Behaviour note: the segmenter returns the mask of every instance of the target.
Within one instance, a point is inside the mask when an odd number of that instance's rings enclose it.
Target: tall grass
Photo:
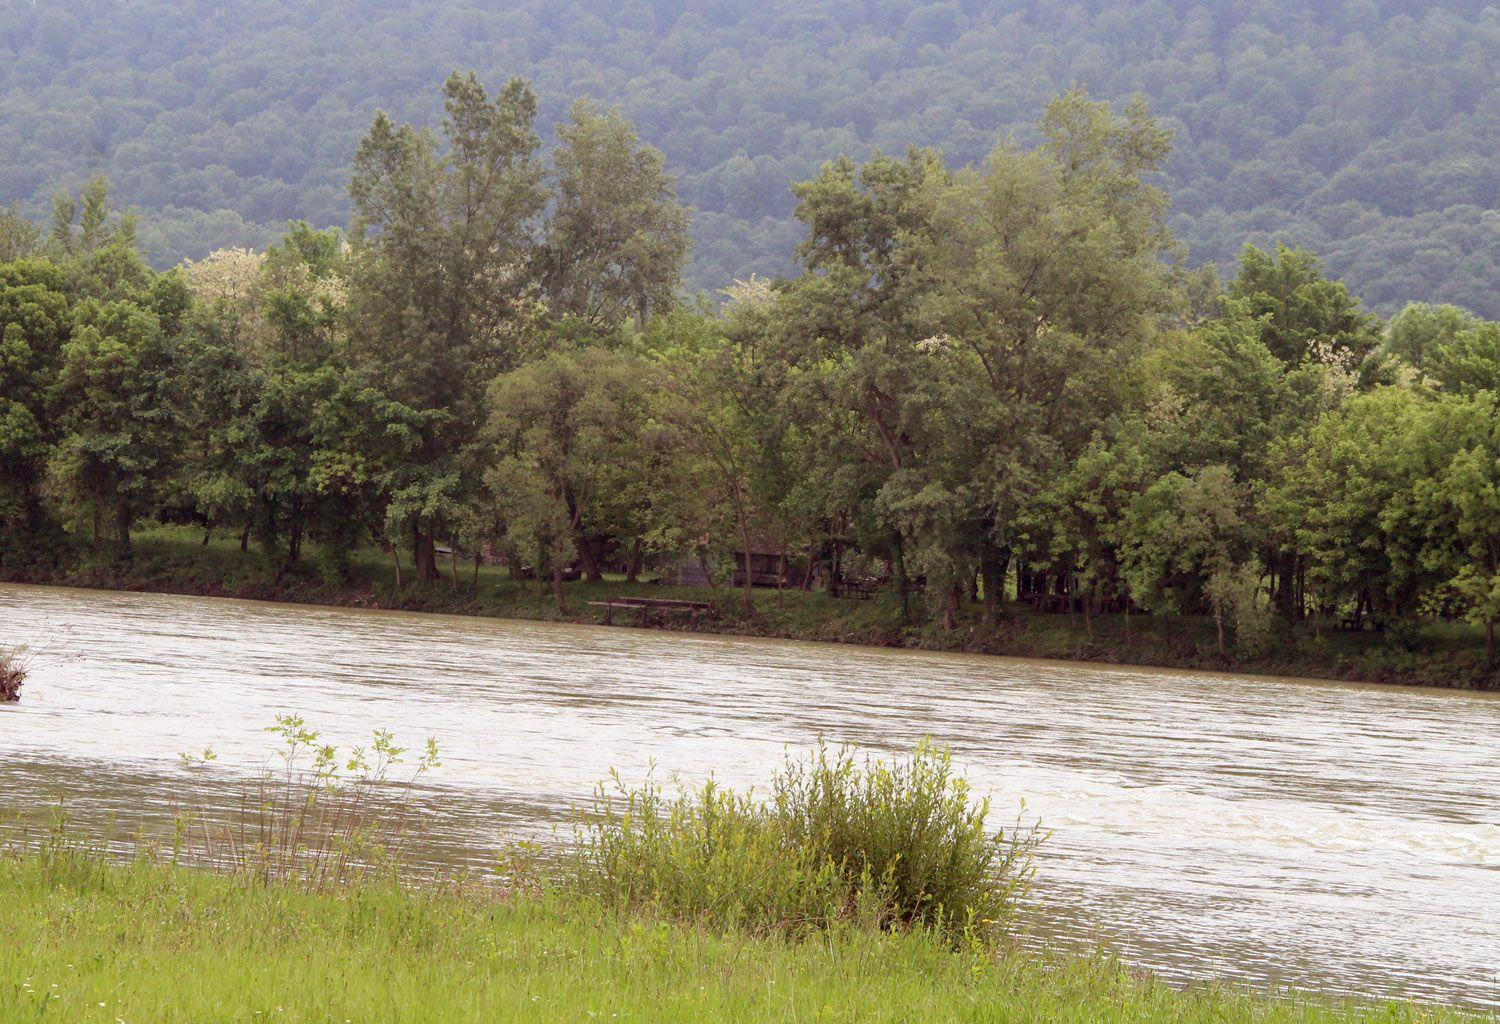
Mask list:
[[[1469,1019],[1437,1008],[1309,1004],[1216,987],[1176,991],[1105,958],[1051,960],[1020,950],[954,952],[942,937],[916,930],[891,933],[844,927],[811,942],[686,926],[646,914],[624,914],[560,892],[532,898],[411,890],[375,883],[332,890],[252,882],[158,864],[59,864],[0,852],[0,1021],[84,1024],[183,1024],[189,1022],[468,1024],[527,1021],[765,1024],[769,1022],[860,1022],[864,1024],[1033,1024],[1056,1021],[1095,1024],[1446,1024]]]
[[[670,793],[651,778],[633,789],[613,775],[611,786],[600,787],[575,836],[574,883],[604,900],[721,927],[796,934],[842,922],[862,923],[885,929],[922,927],[958,940],[991,938],[1004,926],[1032,878],[1032,856],[1042,837],[1035,827],[988,831],[988,800],[975,801],[947,751],[924,742],[911,757],[892,763],[821,745],[803,760],[788,756],[774,776],[769,800],[722,788],[711,780],[696,790]]]
[[[208,807],[189,808],[179,814],[172,859],[247,877],[263,883],[292,881],[314,887],[358,881],[377,871],[398,875],[407,869],[410,822],[418,778],[441,763],[434,739],[413,761],[387,730],[375,730],[370,744],[344,751],[322,741],[300,716],[286,715],[267,730],[282,741],[276,756],[279,766],[263,771],[247,788],[236,807],[227,814]],[[209,749],[201,754],[181,754],[185,765],[202,767],[216,758]]]

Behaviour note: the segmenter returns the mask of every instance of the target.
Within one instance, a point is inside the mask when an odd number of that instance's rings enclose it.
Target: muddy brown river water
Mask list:
[[[1066,947],[1104,943],[1128,960],[1177,980],[1219,978],[1267,988],[1415,998],[1500,1009],[1500,699],[1493,695],[908,652],[685,634],[0,585],[0,643],[29,643],[35,651],[23,703],[0,709],[0,812],[36,813],[62,801],[79,824],[127,835],[164,827],[185,796],[211,801],[266,765],[274,741],[263,730],[280,713],[297,712],[332,741],[359,742],[380,726],[413,743],[436,736],[445,764],[423,783],[421,828],[427,857],[486,866],[509,839],[554,836],[553,826],[612,768],[638,779],[654,761],[658,775],[763,784],[785,749],[825,739],[891,752],[907,751],[926,735],[948,746],[977,789],[993,798],[998,825],[1013,820],[1021,806],[1053,833],[1039,860],[1032,940]],[[178,753],[212,746],[220,759],[208,769],[183,768]]]

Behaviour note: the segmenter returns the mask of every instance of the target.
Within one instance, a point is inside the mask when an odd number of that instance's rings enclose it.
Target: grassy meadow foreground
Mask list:
[[[140,862],[126,867],[33,855],[0,857],[0,862],[0,995],[0,1020],[162,1024],[190,1021],[379,1022],[386,1024],[519,1020],[754,1021],[1130,1021],[1231,1022],[1458,1021],[1461,1014],[1409,1006],[1356,1006],[1286,1001],[1213,987],[1180,992],[1105,959],[1048,960],[1020,952],[956,952],[935,934],[842,927],[805,940],[683,924],[644,912],[622,912],[587,899],[470,891],[418,892],[374,884],[329,891],[313,891]]]

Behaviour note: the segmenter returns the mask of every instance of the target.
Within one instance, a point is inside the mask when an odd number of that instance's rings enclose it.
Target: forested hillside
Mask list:
[[[493,83],[518,73],[535,81],[543,123],[557,120],[580,93],[620,106],[645,140],[662,148],[694,215],[696,250],[688,283],[714,289],[735,277],[786,270],[798,235],[789,183],[809,178],[828,157],[932,144],[957,163],[981,159],[1005,131],[1034,143],[1030,122],[1047,97],[1075,83],[1108,100],[1141,92],[1176,138],[1166,170],[1175,207],[1170,222],[1197,260],[1229,266],[1243,244],[1282,238],[1315,250],[1375,308],[1389,312],[1410,298],[1453,302],[1500,317],[1500,220],[1492,209],[1500,196],[1500,15],[1478,0],[1206,3],[1183,0],[946,0],[769,0],[760,4],[534,0],[293,3],[275,0],[6,0],[0,8],[0,199],[42,216],[54,191],[102,170],[120,201],[143,208],[143,245],[158,266],[231,244],[265,245],[294,217],[329,226],[347,223],[349,161],[377,106],[402,119],[435,123],[437,86],[453,67],[471,67]]]

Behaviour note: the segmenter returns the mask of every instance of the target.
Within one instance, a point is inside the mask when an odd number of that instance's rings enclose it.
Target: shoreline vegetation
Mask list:
[[[442,1022],[522,1020],[759,1021],[931,1021],[1250,1022],[1458,1021],[1470,1019],[1454,1008],[1260,994],[1216,983],[1177,989],[1104,954],[1066,955],[1023,949],[1013,928],[1015,903],[1030,885],[1032,857],[1046,839],[1035,827],[986,832],[987,803],[974,800],[946,752],[923,743],[910,757],[887,762],[825,747],[783,764],[763,800],[714,785],[669,793],[653,782],[602,784],[578,817],[572,841],[548,862],[525,848],[501,858],[502,875],[429,877],[415,871],[389,818],[413,779],[439,761],[435,743],[411,758],[384,730],[345,757],[294,716],[267,730],[281,737],[284,764],[263,775],[239,819],[221,827],[184,816],[169,850],[140,845],[132,860],[108,857],[109,844],[78,839],[63,819],[44,834],[0,843],[0,933],[18,939],[0,944],[0,1019],[143,1024],[199,1020]],[[214,758],[208,751],[184,762],[200,769]]]
[[[0,581],[97,589],[258,600],[310,605],[603,625],[604,610],[589,603],[635,597],[712,601],[716,617],[672,618],[662,628],[679,631],[881,647],[1175,669],[1221,671],[1440,688],[1495,690],[1500,681],[1485,661],[1482,631],[1465,623],[1433,623],[1400,646],[1375,631],[1347,632],[1336,621],[1321,624],[1321,636],[1305,625],[1287,629],[1282,641],[1253,657],[1219,655],[1213,620],[1207,616],[1094,615],[1041,613],[1018,601],[1002,602],[994,625],[984,625],[982,608],[975,608],[949,630],[927,615],[921,600],[907,602],[909,624],[902,626],[902,602],[895,593],[877,593],[865,601],[796,589],[756,589],[753,615],[745,616],[737,588],[680,587],[608,577],[597,584],[582,580],[563,584],[563,610],[558,610],[550,580],[514,581],[503,567],[463,565],[431,584],[395,587],[388,555],[370,549],[350,558],[341,583],[320,570],[320,551],[309,544],[306,563],[291,565],[240,548],[237,539],[221,534],[205,545],[201,530],[163,526],[141,531],[128,558],[86,550],[63,567],[0,570]],[[616,624],[629,627],[637,621],[630,613],[616,613]]]
[[[683,294],[691,221],[664,160],[619,113],[581,99],[544,145],[535,90],[521,77],[492,92],[471,72],[445,81],[437,129],[376,115],[352,158],[348,233],[296,223],[266,252],[230,248],[162,273],[142,262],[134,214],[113,209],[104,178],[57,197],[50,231],[12,215],[0,261],[0,576],[93,585],[590,622],[589,597],[634,595],[605,573],[735,581],[738,600],[715,593],[717,630],[750,635],[1451,686],[1494,686],[1500,648],[1500,325],[1454,307],[1415,304],[1384,322],[1304,249],[1247,247],[1235,268],[1189,270],[1168,223],[1170,199],[1156,184],[1172,140],[1141,99],[1117,108],[1072,90],[1044,107],[1033,148],[1002,140],[983,164],[957,165],[934,150],[831,161],[791,189],[805,234],[788,277],[727,282],[719,301]],[[229,536],[258,557],[233,565],[131,551],[157,523]],[[552,612],[520,581],[464,588],[459,565],[489,556],[549,581]],[[379,550],[381,571],[356,566]]]

